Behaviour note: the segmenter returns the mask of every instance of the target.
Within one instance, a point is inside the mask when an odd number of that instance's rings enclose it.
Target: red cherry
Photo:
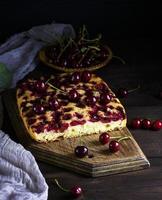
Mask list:
[[[75,83],[79,83],[81,79],[81,76],[79,72],[74,72],[71,77],[71,82],[77,84]]]
[[[89,96],[86,98],[86,102],[87,104],[92,106],[93,105],[97,102],[97,98],[94,96]]]
[[[73,89],[69,91],[69,99],[74,102],[78,100],[79,98],[79,93],[74,89]]]
[[[37,104],[33,107],[33,111],[37,114],[43,114],[45,110],[45,109],[41,104]]]
[[[131,123],[131,127],[134,129],[138,129],[141,128],[142,120],[138,118],[134,118],[136,119],[133,119]]]
[[[143,119],[142,122],[142,128],[147,129],[151,128],[151,121],[148,119]]]
[[[119,151],[120,147],[120,145],[118,141],[114,140],[112,140],[109,144],[109,150],[111,153],[115,153],[115,152]]]
[[[82,158],[86,156],[87,154],[88,156],[88,148],[84,146],[77,146],[74,151],[75,151],[75,155],[80,158]]]
[[[83,82],[89,82],[89,81],[91,78],[91,73],[89,71],[85,71],[82,73],[82,77],[81,77]]]
[[[37,81],[36,81],[35,85],[34,85],[37,92],[41,92],[45,91],[46,87],[45,83],[43,81],[39,80]]]
[[[117,96],[120,98],[128,97],[127,96],[128,94],[128,90],[124,88],[119,88],[117,92]]]
[[[162,121],[161,120],[157,120],[153,122],[152,125],[152,129],[157,131],[158,130],[162,129]]]
[[[82,188],[78,186],[75,186],[71,188],[70,191],[71,195],[75,198],[79,197],[80,195],[81,197],[82,192]]]
[[[101,103],[107,104],[108,103],[111,101],[111,98],[109,94],[107,93],[103,93],[100,95],[100,99]]]
[[[107,144],[108,143],[110,139],[110,135],[107,133],[106,132],[102,133],[99,137],[99,140],[101,144]]]
[[[54,110],[59,108],[60,106],[59,101],[58,100],[53,98],[53,100],[52,98],[49,102],[50,108]]]

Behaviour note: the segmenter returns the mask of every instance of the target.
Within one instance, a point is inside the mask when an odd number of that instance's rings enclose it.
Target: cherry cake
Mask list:
[[[84,135],[97,134],[108,131],[119,130],[126,126],[126,120],[127,122],[125,111],[119,100],[104,81],[99,77],[87,71],[82,72],[68,73],[60,74],[56,76],[51,75],[50,77],[41,77],[38,79],[28,79],[18,85],[16,95],[19,112],[27,131],[33,139],[39,142],[45,142],[58,140],[61,138],[70,138]]]

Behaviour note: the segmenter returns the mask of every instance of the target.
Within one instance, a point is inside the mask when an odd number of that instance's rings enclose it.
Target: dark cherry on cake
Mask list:
[[[84,125],[93,123],[97,123],[99,122],[106,126],[106,123],[115,122],[119,120],[123,120],[123,125],[125,122],[125,115],[124,108],[119,103],[115,96],[108,86],[98,77],[87,70],[86,71],[63,74],[58,75],[57,78],[53,76],[38,80],[30,79],[21,85],[17,95],[20,99],[19,103],[20,111],[27,121],[33,133],[37,137],[36,133],[43,136],[40,141],[43,141],[47,139],[42,135],[46,133],[52,134],[52,131],[56,134],[62,133],[66,130],[65,134],[68,133],[68,129],[71,128],[75,129],[75,126],[79,125],[82,129]],[[84,147],[78,147],[75,154],[81,157],[87,155],[88,148]],[[108,137],[102,135],[100,141],[103,145],[104,144],[108,143]],[[85,132],[85,134],[89,134],[88,129]],[[33,120],[29,120],[30,117]],[[41,96],[39,95],[44,94]]]

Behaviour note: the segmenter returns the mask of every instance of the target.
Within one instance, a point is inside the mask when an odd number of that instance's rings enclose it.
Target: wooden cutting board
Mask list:
[[[4,102],[10,118],[12,124],[16,134],[20,141],[26,148],[32,152],[36,159],[52,164],[56,166],[65,168],[75,172],[94,177],[97,177],[112,174],[124,172],[137,170],[146,168],[150,166],[149,162],[135,140],[127,128],[119,131],[112,131],[110,136],[131,136],[132,139],[124,140],[121,143],[121,148],[119,152],[111,154],[108,150],[108,145],[101,145],[98,141],[98,135],[94,134],[89,136],[85,136],[78,138],[66,139],[58,141],[47,143],[38,143],[32,140],[29,136],[18,113],[18,110],[16,102],[15,92],[16,91],[12,90],[5,93],[3,97]],[[74,154],[74,148],[78,145],[82,145],[82,144],[87,146],[90,153],[94,156],[83,158],[77,158]]]

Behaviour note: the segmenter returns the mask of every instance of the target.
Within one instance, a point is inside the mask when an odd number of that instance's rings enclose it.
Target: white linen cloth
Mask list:
[[[10,139],[8,135],[0,131],[0,200],[46,200],[48,195],[48,187],[43,176],[42,175],[34,158],[30,152],[24,149],[25,148],[21,145],[16,143]]]
[[[75,36],[75,32],[73,28],[70,24],[63,24],[53,23],[51,24],[43,25],[34,27],[29,30],[28,31],[17,34],[8,39],[5,43],[0,46],[0,62],[6,64],[8,70],[12,72],[13,74],[12,84],[11,87],[15,87],[18,80],[22,79],[27,74],[35,68],[37,64],[36,56],[39,50],[44,46],[51,43],[55,44],[61,37],[65,37],[67,38],[71,37],[74,38]]]

